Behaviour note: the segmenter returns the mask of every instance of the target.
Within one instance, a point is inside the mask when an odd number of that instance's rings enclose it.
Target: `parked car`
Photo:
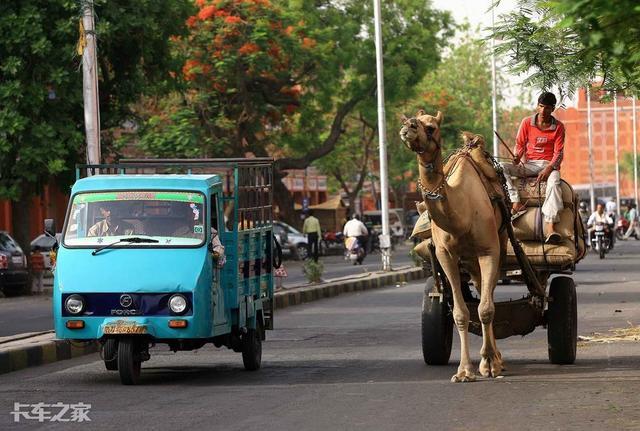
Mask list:
[[[26,255],[15,240],[6,232],[0,230],[0,290],[7,296],[12,296],[23,293],[27,293],[30,288],[30,279],[29,275]]]
[[[288,224],[280,221],[275,221],[273,225],[276,237],[280,240],[283,252],[283,256],[292,258],[298,260],[303,260],[307,258],[307,240],[306,235],[296,229]]]
[[[51,259],[50,255],[53,247],[56,241],[48,235],[42,234],[31,241],[30,246],[32,252],[40,252],[43,256],[44,260],[44,264],[45,270],[51,271],[52,267]],[[57,232],[56,237],[59,244],[61,239],[62,234]]]

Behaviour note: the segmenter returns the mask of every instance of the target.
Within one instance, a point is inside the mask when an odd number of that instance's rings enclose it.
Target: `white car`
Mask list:
[[[306,235],[286,223],[279,221],[274,221],[274,234],[281,244],[283,253],[283,256],[289,256],[297,260],[303,260],[307,258],[307,240]]]

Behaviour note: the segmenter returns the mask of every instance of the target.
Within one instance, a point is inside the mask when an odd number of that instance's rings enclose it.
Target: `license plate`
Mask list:
[[[104,334],[147,334],[147,329],[146,325],[139,325],[135,323],[122,323],[118,323],[110,324],[105,325],[104,330]]]
[[[12,263],[17,265],[21,265],[23,264],[23,260],[22,256],[12,256]]]

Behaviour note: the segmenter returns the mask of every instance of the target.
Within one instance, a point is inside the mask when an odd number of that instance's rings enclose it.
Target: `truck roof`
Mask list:
[[[72,190],[74,193],[86,191],[123,189],[177,189],[198,190],[205,191],[215,184],[219,184],[223,181],[219,175],[211,174],[193,174],[189,175],[181,174],[142,174],[138,175],[128,174],[120,175],[97,175],[83,178],[78,180],[73,186]]]

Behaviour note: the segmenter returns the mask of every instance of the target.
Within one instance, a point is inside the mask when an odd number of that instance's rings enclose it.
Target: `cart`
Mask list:
[[[532,256],[535,250],[530,242],[521,242],[516,236],[513,225],[506,223],[510,246],[501,266],[500,279],[507,283],[514,281],[526,283],[528,293],[520,299],[495,303],[495,314],[493,325],[496,340],[516,335],[525,336],[539,326],[546,327],[547,331],[549,361],[554,364],[573,364],[576,357],[577,335],[577,307],[575,283],[571,277],[577,263],[584,255],[584,228],[579,217],[574,217],[574,255],[569,254],[571,244],[565,243],[555,246],[543,245],[543,259],[538,255]],[[422,348],[424,360],[428,365],[446,365],[450,357],[453,335],[453,298],[451,286],[436,257],[434,244],[428,239],[429,260],[425,263],[431,275],[426,282],[422,307]],[[461,269],[462,290],[470,315],[469,332],[482,337],[482,327],[478,314],[479,300],[472,295],[469,275]],[[503,216],[510,215],[503,204]],[[562,255],[562,247],[567,247],[567,254]],[[577,198],[574,202],[577,209]]]

